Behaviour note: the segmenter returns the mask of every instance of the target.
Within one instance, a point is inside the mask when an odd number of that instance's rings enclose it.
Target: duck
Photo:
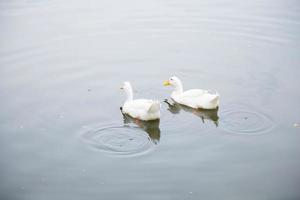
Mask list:
[[[133,92],[132,87],[129,81],[125,81],[123,85],[120,89],[124,90],[126,95],[126,99],[122,107],[121,108],[121,112],[130,116],[138,120],[147,121],[156,120],[160,118],[160,102],[156,100],[144,99],[133,99]]]
[[[172,77],[165,81],[163,82],[164,86],[173,86],[174,90],[171,94],[171,99],[177,103],[193,108],[198,109],[214,109],[218,108],[219,104],[220,95],[216,92],[212,92],[207,90],[199,89],[192,89],[184,91],[183,89],[183,85],[181,81],[178,77],[174,76],[172,76]]]

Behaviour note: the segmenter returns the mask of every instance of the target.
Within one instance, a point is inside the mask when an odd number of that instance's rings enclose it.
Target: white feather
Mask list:
[[[160,118],[160,102],[147,99],[139,99],[133,100],[132,88],[130,83],[129,82],[125,82],[123,88],[125,91],[127,95],[127,99],[124,104],[122,108],[122,112],[131,116],[131,117],[146,121],[158,119]]]
[[[216,92],[212,92],[207,90],[199,89],[193,89],[185,91],[183,91],[183,87],[181,82],[179,78],[175,77],[171,77],[168,81],[170,85],[174,86],[175,90],[172,92],[171,97],[174,101],[180,104],[188,106],[194,108],[210,109],[214,109],[218,107],[219,103],[219,99],[220,97],[218,93]]]

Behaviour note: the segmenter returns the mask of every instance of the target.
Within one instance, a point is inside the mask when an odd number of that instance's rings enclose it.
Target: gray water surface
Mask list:
[[[300,100],[300,2],[295,0],[255,0],[251,1],[191,0],[148,0],[111,1],[47,0],[0,0],[0,199],[7,200],[123,199],[138,200],[209,199],[248,200],[293,200],[300,199],[299,187],[300,183]],[[184,88],[200,88],[216,90],[221,94],[220,106],[218,110],[211,111],[195,110],[175,104],[169,98],[172,88],[162,87],[162,81],[175,74],[183,80]],[[161,120],[150,123],[141,122],[122,115],[120,109],[126,96],[118,89],[124,81],[132,81],[135,98],[153,98],[162,101]]]

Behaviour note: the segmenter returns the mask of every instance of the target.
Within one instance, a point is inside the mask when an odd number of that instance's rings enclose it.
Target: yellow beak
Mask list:
[[[163,82],[164,87],[165,86],[169,86],[170,84],[171,83],[167,80]]]

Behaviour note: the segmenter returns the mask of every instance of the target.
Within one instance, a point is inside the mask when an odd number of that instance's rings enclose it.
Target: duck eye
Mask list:
[[[172,78],[169,80],[174,80]]]

